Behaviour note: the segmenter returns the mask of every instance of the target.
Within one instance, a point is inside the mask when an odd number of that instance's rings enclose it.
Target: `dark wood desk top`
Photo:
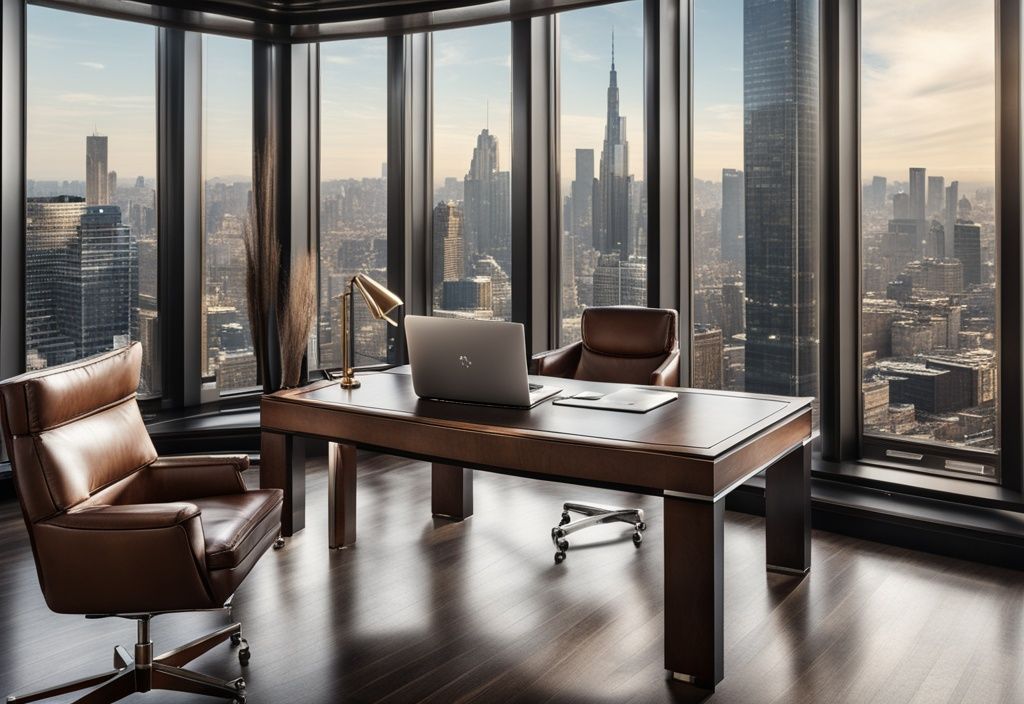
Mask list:
[[[497,467],[522,464],[522,442],[516,447],[508,446],[509,458],[503,461],[501,440],[547,443],[536,448],[538,466],[544,464],[550,452],[569,445],[577,447],[576,457],[586,448],[634,453],[617,457],[617,475],[629,474],[628,457],[650,463],[652,456],[668,461],[707,464],[714,476],[700,482],[683,481],[684,487],[664,474],[638,482],[641,486],[713,493],[722,489],[756,457],[786,450],[810,435],[810,399],[674,388],[678,400],[644,414],[626,413],[555,405],[548,401],[528,410],[422,400],[414,394],[411,377],[400,368],[386,373],[360,375],[361,388],[344,390],[335,382],[324,382],[263,397],[263,429],[332,438],[362,445],[437,457],[448,451],[452,459],[485,458]],[[567,395],[589,389],[608,393],[624,386],[535,376],[531,380],[561,387]],[[732,463],[727,460],[764,433],[776,435],[775,441],[755,447]],[[477,447],[486,440],[494,452]],[[390,430],[386,436],[382,422],[388,421]]]

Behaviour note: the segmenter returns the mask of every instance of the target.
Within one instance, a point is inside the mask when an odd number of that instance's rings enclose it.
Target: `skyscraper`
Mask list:
[[[910,218],[923,221],[926,215],[926,169],[918,167],[910,167],[909,173]]]
[[[78,357],[85,357],[126,344],[132,339],[138,339],[138,248],[129,227],[123,224],[120,207],[109,205],[87,207],[81,218],[78,236],[72,240],[68,252],[68,289],[61,312],[65,331],[74,336]]]
[[[463,239],[465,263],[464,268],[468,269],[479,255],[488,254],[494,257],[505,271],[510,270],[510,180],[508,171],[500,171],[497,139],[485,129],[478,135],[469,169],[464,180],[464,208]]]
[[[86,137],[86,205],[102,205],[110,203],[108,164],[108,137],[94,134]]]
[[[817,395],[817,305],[816,294],[819,154],[818,149],[818,0],[744,0],[744,158],[746,221],[746,390],[791,395]]]
[[[871,190],[873,201],[872,205],[876,209],[884,209],[886,202],[887,178],[880,176],[874,176],[872,179]]]
[[[945,196],[945,217],[944,224],[945,242],[944,251],[948,257],[953,250],[953,243],[954,231],[957,220],[957,211],[959,196],[958,188],[959,182],[954,180],[949,185],[946,189]]]
[[[465,266],[462,211],[459,205],[452,201],[436,203],[433,213],[433,279],[434,305],[440,307],[442,303],[443,282],[461,279],[465,273]]]
[[[721,261],[733,264],[738,271],[742,271],[745,264],[745,246],[744,233],[745,227],[744,204],[744,172],[733,169],[722,169],[722,201],[720,222],[721,238]]]
[[[693,339],[693,377],[690,385],[695,388],[714,389],[721,389],[723,385],[723,337],[722,330],[709,325],[697,325],[694,330]]]
[[[963,283],[965,288],[982,282],[981,239],[981,229],[979,225],[969,222],[958,222],[955,226],[954,233],[953,256],[961,262],[963,274]]]
[[[593,198],[595,186],[594,181],[594,149],[576,149],[575,156],[575,178],[571,185],[571,233],[584,242],[593,242]]]
[[[618,253],[623,263],[633,253],[634,243],[629,241],[630,209],[628,143],[626,139],[626,118],[619,113],[619,91],[614,60],[614,37],[612,47],[612,57],[607,94],[607,107],[606,124],[601,154],[599,179],[594,186],[593,211],[593,226],[594,248],[603,254]]]
[[[943,176],[929,176],[927,179],[928,188],[927,195],[927,216],[930,217],[943,213],[944,209],[945,181]]]

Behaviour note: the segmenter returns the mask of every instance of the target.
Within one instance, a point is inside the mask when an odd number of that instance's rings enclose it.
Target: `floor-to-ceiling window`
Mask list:
[[[647,205],[645,176],[644,93],[644,3],[640,0],[631,1],[562,13],[558,17],[559,44],[560,140],[559,166],[562,216],[560,290],[560,342],[564,344],[580,339],[580,316],[585,307],[647,304]]]
[[[155,29],[149,25],[124,22],[30,5],[27,9],[26,94],[26,208],[25,249],[26,368],[37,369],[81,358],[140,339],[144,353],[140,395],[157,395],[160,389],[157,300]]]
[[[693,298],[694,316],[692,386],[787,395],[816,396],[818,383],[819,155],[819,61],[817,0],[699,0],[695,3],[693,73]]]
[[[334,368],[342,365],[339,297],[354,274],[362,273],[387,286],[387,40],[374,38],[331,42],[320,45],[321,85],[320,144],[319,322],[318,329],[320,368]],[[392,357],[386,323],[373,319],[363,302],[356,300],[354,307],[354,364],[363,365],[389,361]]]
[[[432,303],[433,315],[462,318],[508,320],[511,316],[511,196],[510,165],[511,133],[511,28],[507,22],[476,27],[435,32],[432,36],[433,90],[433,124]]]
[[[252,192],[252,43],[246,40],[210,35],[203,36],[203,90],[204,280],[203,313],[204,376],[212,377],[221,391],[257,386],[257,373],[248,315],[244,240]]]
[[[993,0],[924,0],[910,4],[861,0],[861,144],[862,370],[861,403],[865,441],[912,441],[937,447],[994,451],[998,449],[996,331],[998,271],[995,219],[995,5]],[[994,461],[946,463],[946,469],[984,476],[994,476]],[[919,452],[886,451],[896,461],[921,459]]]

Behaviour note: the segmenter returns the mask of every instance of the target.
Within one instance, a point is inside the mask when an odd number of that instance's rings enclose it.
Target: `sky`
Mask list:
[[[903,181],[911,165],[966,182],[994,181],[994,3],[990,0],[917,0],[912,3],[862,0],[862,169],[865,180],[876,174]],[[84,180],[85,136],[95,131],[109,136],[109,166],[122,180],[155,176],[155,28],[28,5],[28,179]],[[575,148],[593,148],[598,159],[604,130],[611,34],[615,32],[622,114],[626,116],[632,172],[643,179],[643,96],[642,1],[633,0],[559,14],[561,62],[561,150],[563,187],[573,179]],[[509,23],[444,31],[434,34],[435,183],[465,175],[477,135],[486,124],[498,138],[502,168],[509,168],[511,91]],[[360,39],[322,44],[322,177],[378,177],[386,155],[386,39]],[[693,79],[694,176],[719,181],[722,168],[742,168],[743,0],[695,0]],[[206,43],[205,169],[208,177],[245,176],[251,169],[251,57],[248,43],[240,40],[208,36]]]

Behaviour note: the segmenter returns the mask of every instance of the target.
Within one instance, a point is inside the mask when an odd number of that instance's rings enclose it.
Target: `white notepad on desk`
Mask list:
[[[553,403],[558,405],[614,411],[638,413],[644,413],[676,400],[678,396],[676,392],[634,388],[626,388],[595,398],[578,398],[579,394],[574,396],[557,398]]]

